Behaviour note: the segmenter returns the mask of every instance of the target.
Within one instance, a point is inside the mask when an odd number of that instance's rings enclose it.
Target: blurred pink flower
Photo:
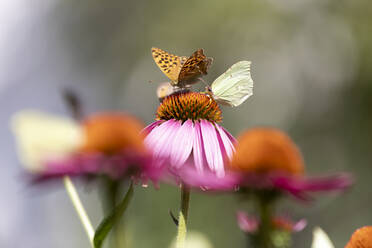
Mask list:
[[[161,171],[161,167],[155,166],[156,162],[152,158],[150,151],[144,146],[144,136],[140,133],[144,126],[135,118],[125,114],[110,112],[92,115],[86,118],[80,123],[72,124],[72,119],[67,126],[60,124],[61,120],[65,121],[65,118],[60,118],[50,117],[44,114],[32,115],[28,111],[26,120],[33,118],[41,118],[41,121],[32,122],[41,125],[51,119],[53,124],[47,127],[39,127],[40,132],[46,132],[46,134],[35,135],[31,136],[22,131],[28,125],[21,113],[15,120],[16,124],[21,122],[22,129],[18,134],[18,139],[27,152],[29,158],[33,158],[32,163],[39,163],[38,169],[33,171],[33,178],[38,182],[58,177],[69,176],[92,176],[105,175],[114,180],[126,178],[132,178],[146,182],[148,179],[155,180],[160,177]],[[33,148],[34,140],[39,137],[46,140],[44,144],[38,140],[38,149]],[[71,132],[67,132],[69,128],[73,128],[75,133],[73,141],[66,142],[64,139],[70,139]],[[66,137],[60,135],[56,139],[59,130],[65,130]],[[35,149],[41,156],[31,156]],[[28,159],[23,159],[23,163],[27,163]],[[66,144],[70,146],[67,148],[63,148]],[[73,142],[73,147],[69,144]],[[40,150],[46,150],[41,153]]]
[[[299,232],[303,230],[306,226],[308,222],[304,219],[300,219],[299,221],[295,222],[288,218],[283,216],[277,216],[272,219],[272,224],[275,229],[280,230],[291,232]],[[237,220],[239,227],[242,231],[246,233],[253,234],[257,232],[260,224],[259,218],[258,217],[253,215],[249,215],[242,211],[238,211],[237,214]]]
[[[67,176],[75,177],[76,176],[95,176],[104,175],[114,180],[119,180],[129,178],[147,185],[148,180],[151,180],[155,182],[161,177],[161,167],[155,165],[155,163],[149,154],[142,154],[131,151],[127,151],[112,155],[107,156],[106,154],[97,152],[98,153],[79,153],[63,159],[51,160],[45,162],[45,170],[44,170],[34,177],[36,182]]]
[[[310,194],[317,192],[332,192],[343,191],[347,189],[353,184],[353,180],[350,174],[344,173],[340,173],[335,175],[312,177],[293,177],[286,175],[273,175],[269,177],[272,182],[272,186],[288,193],[289,193],[299,199],[305,201],[313,199]]]
[[[304,165],[302,157],[298,148],[288,136],[279,130],[271,128],[254,128],[243,133],[238,139],[236,150],[229,168],[234,171],[240,176],[239,185],[243,188],[258,190],[262,189],[267,190],[274,190],[291,194],[297,198],[303,200],[311,200],[311,193],[315,192],[342,191],[350,187],[352,183],[352,179],[349,174],[343,173],[335,175],[310,178],[304,175]]]
[[[255,216],[246,214],[246,213],[242,211],[238,211],[236,215],[238,225],[241,230],[246,233],[256,233],[259,227],[259,219]]]

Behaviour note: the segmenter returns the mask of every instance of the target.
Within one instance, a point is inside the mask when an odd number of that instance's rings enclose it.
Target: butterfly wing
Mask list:
[[[80,147],[83,142],[84,134],[79,124],[71,119],[31,110],[25,110],[15,114],[11,120],[11,127],[17,141],[19,156],[23,164],[30,170],[34,172],[45,169],[45,159],[52,159],[63,158],[70,155]]]
[[[236,107],[245,101],[249,97],[253,94],[253,81],[251,77],[250,70],[251,61],[240,61],[231,66],[226,72],[221,75],[212,83],[211,87],[214,97],[218,102],[232,106]]]
[[[157,95],[160,101],[161,103],[163,99],[168,96],[175,92],[174,87],[168,82],[164,82],[159,85],[157,89]]]
[[[184,65],[188,58],[187,56],[179,56],[181,63],[181,70],[183,65]]]
[[[208,69],[212,62],[212,58],[207,58],[204,54],[203,49],[199,49],[193,53],[183,64],[179,74],[178,79],[179,84],[188,84],[193,83],[192,80],[201,76],[207,74]]]
[[[173,82],[177,82],[183,64],[186,60],[186,57],[180,57],[169,53],[161,49],[153,47],[151,51],[152,51],[152,55],[155,62],[163,73]]]

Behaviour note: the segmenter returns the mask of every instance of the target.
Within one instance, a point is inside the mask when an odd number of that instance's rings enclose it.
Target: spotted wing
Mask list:
[[[169,53],[161,49],[153,47],[151,51],[152,51],[152,55],[155,62],[163,73],[168,77],[171,81],[176,82],[178,81],[178,77],[180,73],[182,66],[184,60],[185,62],[185,57],[180,57]]]
[[[179,56],[179,57],[181,61],[181,67],[184,65],[188,58],[187,56]]]
[[[199,77],[203,75],[207,74],[208,69],[212,62],[212,58],[207,58],[204,54],[203,49],[198,49],[200,50],[195,51],[183,64],[178,77],[178,81],[179,83],[186,82]],[[189,82],[187,83],[191,83],[193,82]]]

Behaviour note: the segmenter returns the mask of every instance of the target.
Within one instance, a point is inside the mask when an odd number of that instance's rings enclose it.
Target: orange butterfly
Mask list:
[[[197,83],[199,78],[203,75],[207,74],[207,71],[213,60],[212,58],[208,58],[203,54],[203,49],[199,49],[193,53],[190,57],[181,56],[177,56],[164,51],[158,48],[152,47],[152,55],[154,60],[163,73],[171,80],[171,85],[183,88],[191,84]]]

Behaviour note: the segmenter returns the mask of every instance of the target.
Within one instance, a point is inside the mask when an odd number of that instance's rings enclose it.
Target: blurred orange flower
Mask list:
[[[272,128],[254,128],[243,133],[238,139],[238,143],[236,147],[236,151],[231,164],[231,168],[237,171],[253,173],[260,173],[283,172],[287,174],[298,175],[302,175],[304,171],[304,163],[300,151],[291,139],[282,131]]]
[[[264,189],[285,192],[290,194],[301,200],[312,200],[308,193],[313,192],[338,191],[342,191],[348,188],[352,183],[352,179],[350,175],[344,173],[332,176],[309,178],[303,174],[305,168],[302,156],[298,148],[288,135],[278,129],[261,127],[251,129],[245,132],[237,139],[236,150],[231,162],[227,167],[240,176],[239,185],[244,189]]]
[[[372,226],[365,226],[355,231],[351,237],[349,242],[348,243],[345,247],[346,248],[372,248]]]
[[[82,147],[82,151],[89,152],[102,152],[108,154],[113,154],[121,152],[128,148],[136,152],[140,152],[145,150],[143,141],[144,137],[140,133],[143,128],[142,124],[137,120],[130,116],[118,113],[102,113],[100,114],[93,115],[84,120],[82,124],[83,129],[84,139]]]

